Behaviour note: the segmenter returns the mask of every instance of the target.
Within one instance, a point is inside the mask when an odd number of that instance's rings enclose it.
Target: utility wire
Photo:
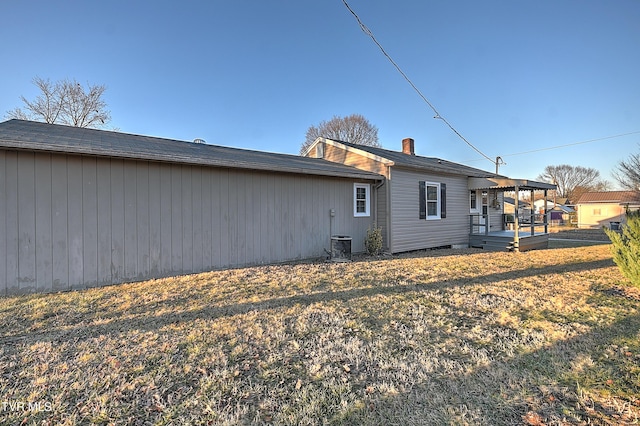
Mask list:
[[[503,155],[502,157],[507,157],[523,155],[533,153],[546,151],[558,149],[573,146],[595,142],[637,134],[640,134],[640,131],[634,131],[615,135],[592,139],[583,141],[570,143],[566,144],[548,147],[538,149]],[[466,162],[478,161],[481,159],[475,159],[473,160],[467,160]]]
[[[396,63],[377,40],[374,35],[362,21],[359,17],[348,4],[346,0],[342,0],[345,6],[357,21],[362,31],[371,38],[385,56],[402,76],[410,85],[428,106],[432,109],[435,114],[434,118],[442,120],[450,129],[452,131],[470,147],[485,158],[494,164],[497,162],[485,154],[471,143],[459,132],[439,113],[435,107],[422,93]]]
[[[636,134],[640,133],[639,131],[632,132],[626,133],[610,136],[599,138],[592,139],[584,141],[571,143],[567,144],[550,147],[543,148],[522,152],[503,155],[506,156],[514,156],[527,154],[532,153],[539,152],[556,149],[589,143],[599,141],[615,138]]]

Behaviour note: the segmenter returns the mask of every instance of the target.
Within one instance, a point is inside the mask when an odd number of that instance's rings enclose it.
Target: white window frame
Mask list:
[[[371,197],[370,192],[370,185],[361,183],[354,183],[354,191],[353,195],[354,205],[354,217],[370,217],[370,206],[371,202],[370,201]],[[365,212],[358,212],[358,199],[357,197],[358,193],[358,189],[362,189],[363,187],[365,190]]]
[[[441,190],[440,183],[432,182],[425,182],[425,203],[426,213],[425,211],[426,220],[441,220]],[[436,197],[437,197],[435,201],[428,199],[429,190],[428,192],[429,187],[436,187]],[[436,215],[429,215],[429,204],[436,202]]]

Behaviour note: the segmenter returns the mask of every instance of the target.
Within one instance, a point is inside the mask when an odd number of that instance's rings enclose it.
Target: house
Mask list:
[[[565,205],[568,201],[567,198],[555,198],[543,199],[541,198],[534,201],[535,214],[544,214],[545,212],[549,213],[549,223],[556,225],[562,225],[571,221],[571,217],[576,211],[569,205]]]
[[[535,213],[542,213],[545,209],[545,204],[547,210],[551,210],[555,208],[570,207],[561,201],[564,200],[568,200],[565,198],[560,198],[554,199],[552,196],[547,199],[539,198],[533,202],[534,208]]]
[[[515,198],[510,196],[503,196],[504,206],[504,214],[514,214],[516,209],[515,205],[516,203]],[[522,213],[524,211],[530,212],[531,206],[529,202],[524,200],[518,200],[518,211]]]
[[[508,248],[519,250],[546,247],[548,243],[546,222],[526,224],[524,232],[517,217],[513,232],[504,230],[504,192],[514,191],[518,204],[520,191],[530,191],[532,200],[535,191],[542,191],[546,199],[548,189],[555,189],[555,185],[520,179],[511,179],[497,174],[436,158],[415,155],[413,138],[402,140],[402,152],[359,145],[320,137],[302,154],[309,157],[327,160],[383,175],[386,179],[375,187],[373,193],[374,221],[382,230],[385,249],[392,253],[443,246],[462,247],[474,246],[502,250]]]
[[[568,205],[557,204],[548,210],[550,216],[549,220],[551,224],[555,225],[574,224],[575,218],[575,212],[574,208]]]
[[[129,134],[16,120],[0,123],[0,294],[5,295],[78,289],[238,266],[271,263],[324,256],[334,234],[352,236],[353,252],[363,251],[366,231],[374,222],[372,194],[385,180],[380,174],[321,159],[246,150]]]
[[[525,200],[518,200],[517,203],[518,206],[516,211],[516,200],[512,195],[514,194],[509,194],[509,196],[505,193],[503,197],[503,203],[504,223],[505,229],[513,230],[515,222],[515,213],[517,210],[519,221],[522,223],[530,222],[532,210],[531,209],[531,204]]]
[[[607,227],[615,229],[625,221],[625,214],[627,210],[636,210],[640,209],[640,192],[636,191],[608,191],[604,192],[587,192],[582,194],[576,203],[578,226],[580,228],[596,228]]]

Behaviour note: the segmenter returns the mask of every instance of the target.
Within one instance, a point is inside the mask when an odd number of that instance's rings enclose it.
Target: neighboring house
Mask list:
[[[562,225],[572,223],[575,219],[575,209],[569,205],[556,204],[553,208],[549,209],[550,219],[551,224],[558,225]]]
[[[515,223],[516,201],[514,197],[504,195],[503,200],[503,205],[505,229],[514,230]],[[520,200],[517,202],[518,206],[518,214],[519,220],[523,223],[531,222],[531,205],[528,201]]]
[[[538,199],[534,201],[534,209],[536,214],[544,214],[546,205],[546,212],[550,215],[549,218],[550,224],[559,225],[569,223],[571,216],[575,211],[571,206],[563,204],[567,202],[567,198],[550,198],[548,199]]]
[[[571,205],[567,204],[567,198],[559,198],[555,199],[551,197],[545,200],[541,198],[534,201],[534,208],[536,213],[543,213],[546,205],[547,210],[551,210],[555,208],[561,208],[565,207],[569,209],[564,209],[562,210],[572,211]]]
[[[627,210],[636,210],[640,209],[640,192],[634,191],[607,191],[605,192],[587,192],[582,195],[576,203],[578,222],[578,228],[599,228],[604,227],[617,228],[619,224],[625,222],[625,214]]]
[[[0,123],[0,295],[68,290],[191,273],[227,267],[271,263],[324,256],[332,234],[351,235],[354,252],[363,251],[366,232],[374,220],[372,193],[385,180],[379,174],[319,159],[238,149],[106,131],[15,120]]]
[[[548,246],[548,236],[547,232],[536,232],[534,227],[529,227],[524,234],[520,229],[520,223],[516,223],[514,232],[504,232],[503,221],[504,192],[514,191],[517,198],[520,191],[530,191],[532,198],[535,191],[543,191],[545,198],[549,189],[555,189],[555,185],[526,180],[511,179],[493,173],[440,159],[415,155],[413,139],[408,138],[402,141],[402,152],[364,146],[319,137],[303,154],[309,157],[320,158],[383,175],[387,179],[373,189],[374,220],[382,229],[385,249],[392,253],[444,246],[463,247],[474,246],[503,249],[508,247],[521,250]]]
[[[515,197],[504,196],[504,214],[514,214],[515,210]],[[519,200],[518,204],[518,208],[521,213],[526,210],[530,212],[531,207],[529,202],[521,200]]]

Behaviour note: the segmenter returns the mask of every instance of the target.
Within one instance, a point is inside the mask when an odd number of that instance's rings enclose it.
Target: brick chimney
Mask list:
[[[402,151],[404,154],[411,155],[415,155],[414,148],[414,139],[410,138],[406,138],[402,140]]]

